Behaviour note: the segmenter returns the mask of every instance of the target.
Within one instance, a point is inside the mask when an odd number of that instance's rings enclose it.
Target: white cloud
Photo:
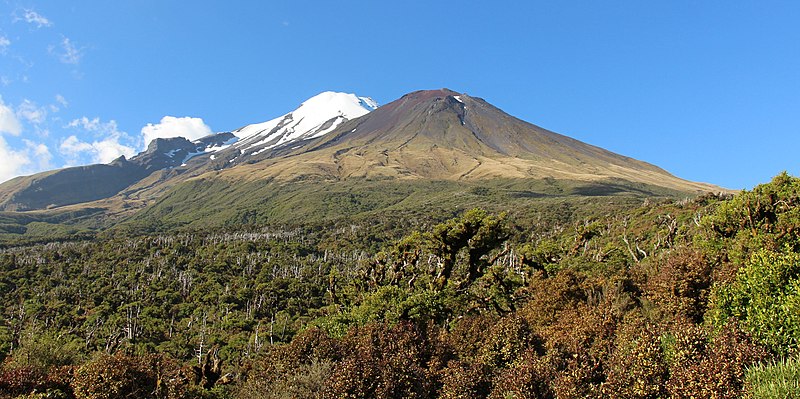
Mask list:
[[[84,142],[80,141],[75,135],[71,135],[60,144],[59,150],[61,153],[75,157],[80,153],[92,151],[93,148],[91,144]]]
[[[118,140],[110,138],[99,142],[93,142],[92,145],[95,151],[95,161],[101,163],[109,163],[123,155],[127,158],[133,157],[138,152],[132,147],[121,144]]]
[[[48,107],[50,111],[55,113],[60,111],[60,107],[59,106],[66,108],[68,107],[68,103],[65,99],[64,97],[59,94],[58,93],[55,97],[56,104],[52,104],[48,105]]]
[[[50,20],[34,11],[27,8],[24,12],[23,18],[27,23],[34,24],[39,28],[44,27],[48,27],[52,26],[52,22]]]
[[[45,122],[47,117],[47,112],[46,108],[37,106],[37,104],[27,99],[25,99],[20,105],[17,109],[17,115],[21,118],[35,125],[39,125]]]
[[[79,140],[76,135],[71,135],[60,144],[59,151],[68,158],[69,164],[77,164],[80,157],[84,154],[89,154],[92,163],[109,163],[123,155],[129,158],[136,154],[135,149],[120,143],[118,138],[112,137],[99,141],[94,141],[90,143]]]
[[[52,157],[48,147],[46,145],[28,140],[23,140],[27,148],[21,149],[14,149],[0,135],[0,182],[5,181],[14,177],[26,174],[30,174],[51,168],[50,161]]]
[[[0,36],[0,54],[5,54],[8,48],[11,44],[11,42],[8,38],[4,36]]]
[[[30,140],[23,140],[26,145],[28,152],[32,156],[36,163],[36,170],[45,170],[51,168],[50,160],[52,159],[52,155],[49,149],[45,144],[41,143],[36,143]]]
[[[70,122],[66,127],[78,128],[91,133],[101,138],[90,142],[81,140],[75,135],[71,135],[63,141],[59,147],[59,152],[67,158],[69,164],[78,164],[83,156],[89,156],[92,163],[108,163],[123,155],[129,158],[136,154],[135,148],[122,143],[132,141],[126,133],[118,130],[116,121],[103,122],[98,118],[91,119],[84,117]]]
[[[15,136],[19,135],[22,131],[22,127],[20,123],[12,109],[4,104],[0,96],[0,133],[8,133]]]
[[[24,151],[16,151],[11,148],[2,136],[0,136],[0,182],[13,178],[22,174],[22,169],[32,162]]]
[[[185,117],[164,116],[158,124],[148,124],[141,129],[144,145],[146,148],[153,139],[158,138],[183,137],[189,140],[195,140],[213,134],[211,128],[205,124],[201,118]]]

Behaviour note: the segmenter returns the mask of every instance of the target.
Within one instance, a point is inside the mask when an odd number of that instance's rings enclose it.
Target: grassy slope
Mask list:
[[[510,211],[522,215],[536,208],[557,207],[563,204],[586,211],[612,203],[622,205],[640,203],[643,198],[659,197],[680,198],[688,194],[659,187],[619,180],[588,182],[548,179],[500,179],[456,181],[438,180],[353,178],[337,181],[299,180],[278,183],[267,179],[232,183],[225,179],[200,179],[187,181],[166,192],[157,202],[138,211],[138,207],[121,207],[116,204],[99,202],[44,211],[0,213],[0,242],[64,238],[76,233],[103,230],[113,226],[123,231],[164,231],[175,228],[203,229],[241,224],[315,224],[374,218],[378,216],[393,217],[428,215],[451,216],[462,210],[477,207],[493,211]]]
[[[474,207],[481,207],[492,211],[517,210],[566,202],[583,202],[601,204],[605,201],[596,201],[599,196],[616,203],[639,203],[644,197],[682,197],[686,194],[658,187],[619,181],[595,183],[541,179],[500,179],[476,181],[455,181],[351,179],[333,182],[312,181],[271,184],[266,181],[256,181],[232,185],[223,179],[189,181],[178,186],[155,204],[137,214],[124,224],[128,228],[162,230],[179,227],[198,228],[236,224],[315,223],[350,218],[368,217],[380,213],[401,214],[405,212],[451,214],[456,211]]]

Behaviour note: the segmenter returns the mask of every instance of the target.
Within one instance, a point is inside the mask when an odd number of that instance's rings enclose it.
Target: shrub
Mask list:
[[[433,388],[426,366],[429,357],[427,341],[415,325],[406,322],[391,326],[384,324],[370,324],[363,327],[353,328],[344,339],[344,345],[348,347],[345,357],[336,365],[330,378],[327,382],[323,392],[325,397],[348,398],[400,398],[429,396]]]
[[[741,321],[742,326],[760,342],[776,353],[785,355],[798,348],[800,340],[800,253],[776,253],[760,249],[738,273],[735,280],[732,284],[720,287],[714,292],[712,315],[713,322],[719,327],[732,319]]]
[[[701,322],[707,309],[710,291],[712,270],[711,264],[702,253],[694,250],[684,250],[670,256],[660,265],[656,274],[649,278],[646,285],[645,296],[652,301],[657,304],[664,318],[685,318],[696,323]]]
[[[67,397],[71,397],[71,390],[70,386],[72,379],[73,368],[71,366],[55,367],[45,369],[28,365],[22,366],[7,361],[0,366],[0,399],[13,398],[21,395],[32,394],[36,392],[41,392],[49,393],[53,398]]]
[[[705,349],[706,355],[695,359],[687,358],[683,361],[673,364],[667,387],[671,397],[678,398],[712,398],[728,399],[741,398],[743,394],[745,372],[747,368],[763,360],[767,356],[764,348],[754,343],[750,337],[739,329],[735,324],[727,324]]]
[[[491,387],[491,372],[488,366],[478,363],[469,363],[458,361],[451,361],[441,373],[441,378],[442,386],[439,394],[439,398],[444,399],[473,399],[486,398],[490,391]]]
[[[617,335],[615,350],[606,367],[606,380],[603,386],[603,393],[609,397],[620,398],[659,398],[665,396],[664,384],[667,378],[667,368],[664,362],[660,336],[651,328],[641,327]]]
[[[80,399],[110,399],[140,397],[165,397],[167,393],[159,378],[160,371],[155,358],[151,357],[130,356],[122,354],[110,355],[102,354],[82,366],[76,370],[73,385],[76,397]]]
[[[240,386],[236,392],[235,397],[241,399],[312,399],[320,396],[326,381],[330,378],[334,365],[328,361],[312,361],[311,363],[300,365],[291,370],[284,373],[273,380],[251,379]]]
[[[518,359],[495,378],[489,399],[552,399],[555,394],[550,385],[556,374],[556,368],[552,361],[552,358],[539,356],[534,350],[529,349],[520,355]]]

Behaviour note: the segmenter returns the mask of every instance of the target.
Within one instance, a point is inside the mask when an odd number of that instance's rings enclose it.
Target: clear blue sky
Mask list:
[[[800,168],[800,1],[788,1],[232,1],[0,1],[0,180],[22,173],[95,161],[143,149],[142,129],[227,131],[289,112],[307,98],[326,90],[351,92],[387,103],[410,91],[445,87],[483,98],[514,116],[574,138],[661,166],[679,177],[739,189],[765,182],[784,169],[797,176]]]

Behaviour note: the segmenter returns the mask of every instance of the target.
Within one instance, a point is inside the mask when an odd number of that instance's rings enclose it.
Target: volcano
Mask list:
[[[619,179],[658,186],[691,193],[718,191],[716,187],[677,178],[659,167],[605,150],[547,130],[509,115],[480,98],[444,89],[412,92],[361,117],[349,121],[329,133],[314,139],[277,148],[262,162],[230,169],[220,174],[221,177],[288,180],[314,178],[333,180],[356,178],[434,179],[439,180],[473,180],[503,178],[539,179],[546,178],[597,182],[610,179]]]

